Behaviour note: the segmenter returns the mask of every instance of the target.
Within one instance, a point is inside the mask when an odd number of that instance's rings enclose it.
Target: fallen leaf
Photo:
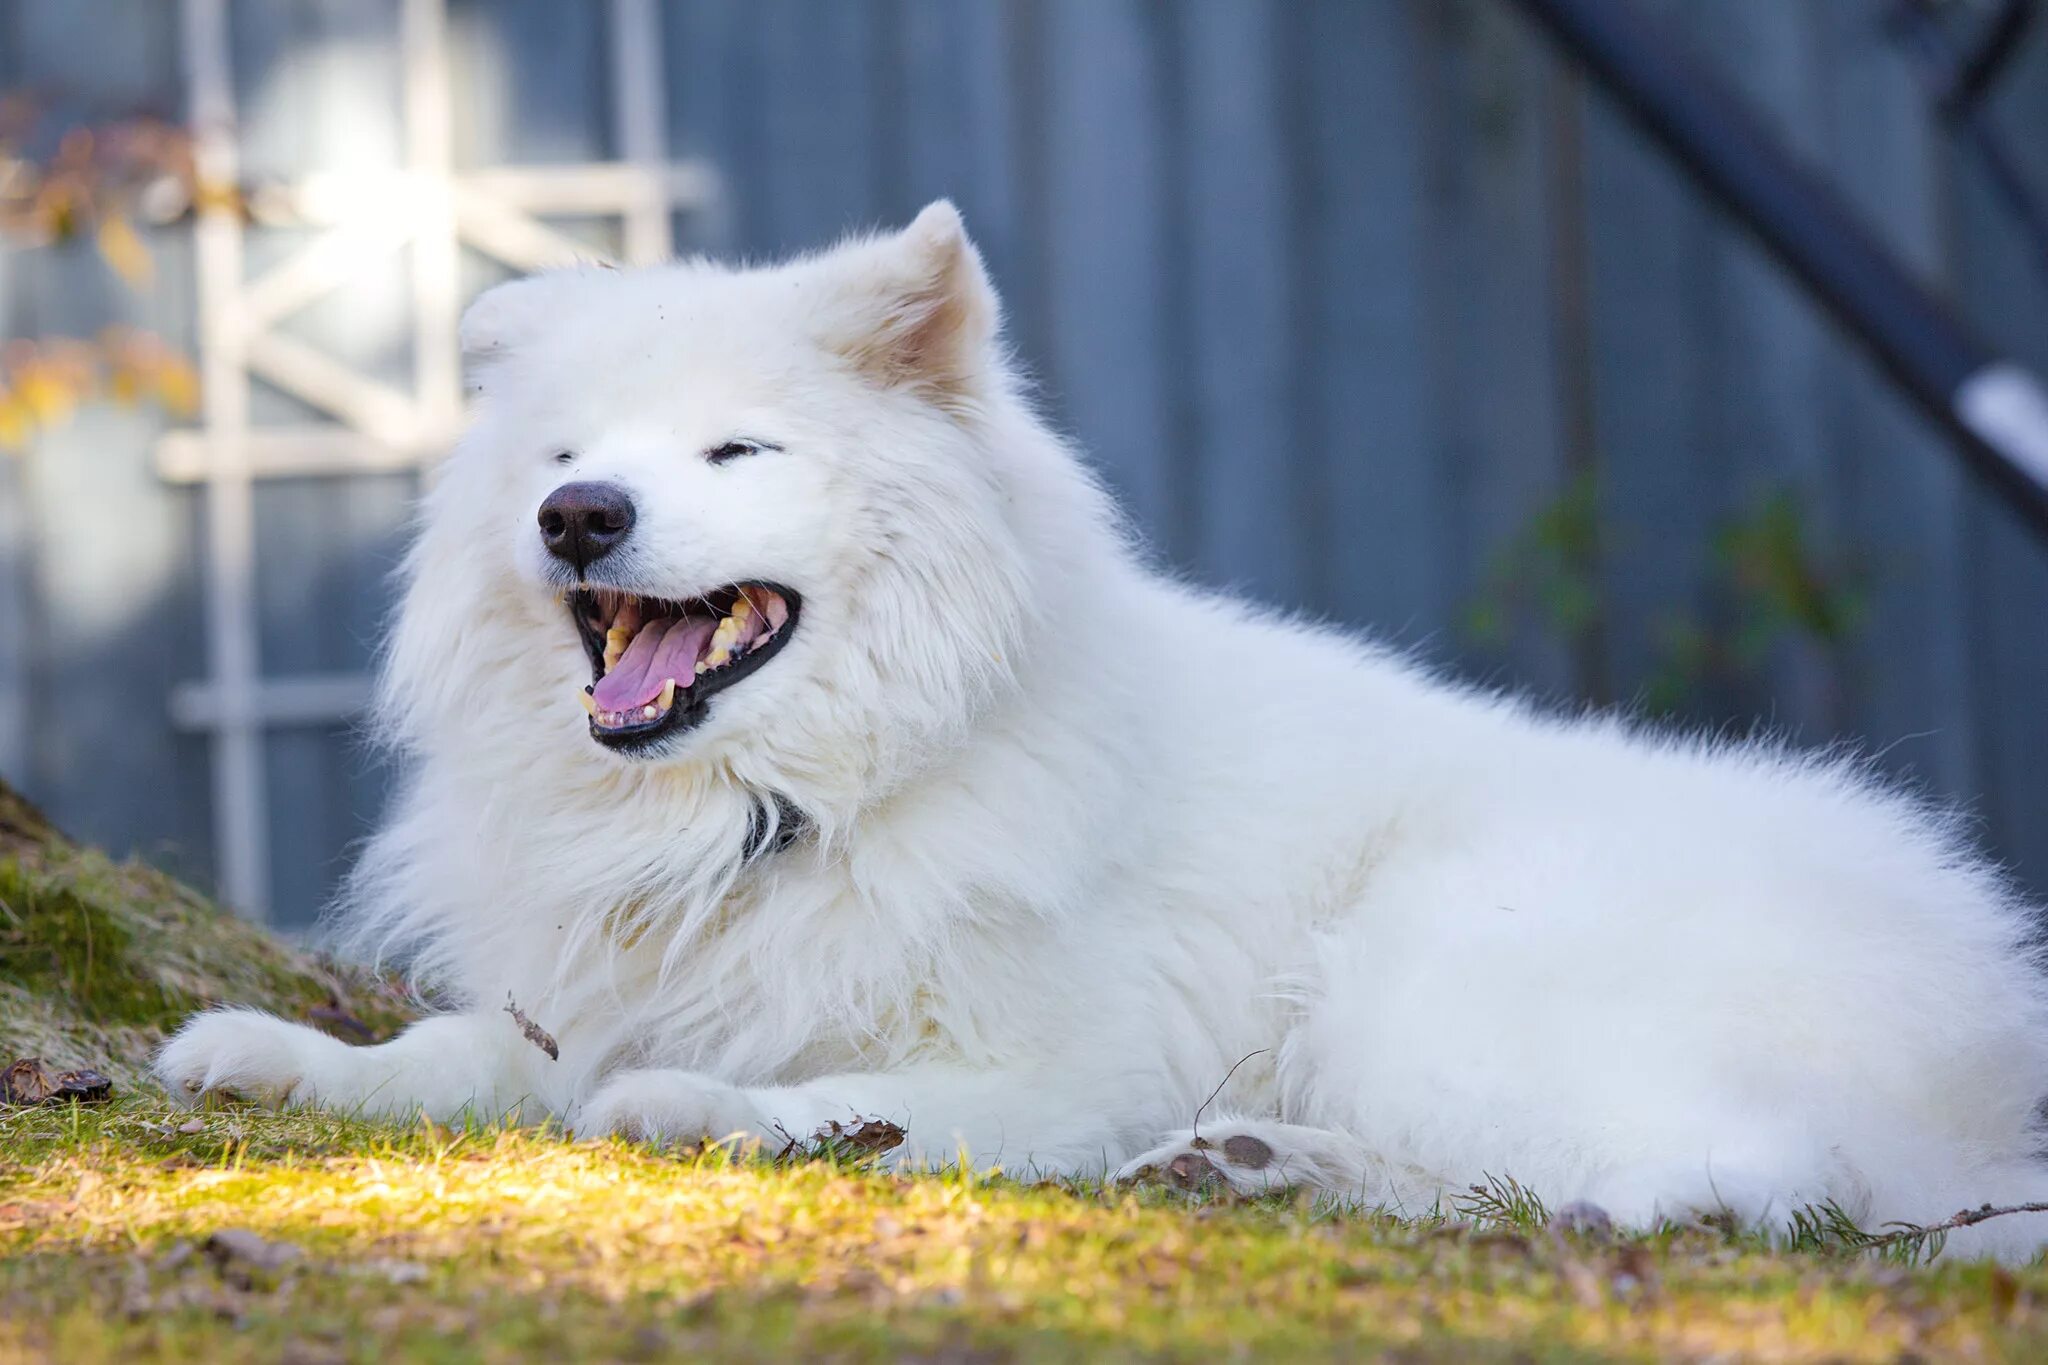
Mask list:
[[[857,1114],[849,1124],[829,1120],[802,1142],[778,1128],[778,1133],[785,1138],[785,1145],[775,1158],[779,1161],[819,1159],[829,1157],[869,1159],[891,1151],[903,1143],[907,1134],[901,1126],[880,1118],[860,1118]]]
[[[831,1120],[813,1136],[813,1142],[828,1142],[863,1154],[878,1155],[892,1150],[901,1145],[907,1136],[905,1130],[897,1124],[878,1118],[868,1118],[851,1125],[843,1125]]]
[[[0,1074],[0,1103],[18,1106],[32,1106],[66,1099],[82,1103],[93,1103],[107,1100],[111,1094],[112,1081],[100,1073],[85,1068],[52,1073],[41,1058],[24,1058],[16,1061]]]
[[[111,1098],[112,1082],[110,1078],[93,1070],[81,1068],[60,1073],[56,1077],[56,1088],[54,1098],[69,1098],[81,1103],[97,1103]]]
[[[0,1101],[10,1105],[27,1106],[38,1105],[48,1099],[54,1088],[54,1081],[40,1058],[24,1058],[16,1061],[0,1074]]]

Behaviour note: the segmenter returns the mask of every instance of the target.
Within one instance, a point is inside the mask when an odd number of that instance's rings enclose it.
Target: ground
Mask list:
[[[1403,1221],[1302,1200],[941,1173],[897,1177],[829,1144],[739,1159],[495,1125],[382,1127],[319,1113],[175,1109],[141,1079],[139,1062],[166,1019],[212,998],[262,1004],[350,1032],[394,1025],[400,1007],[374,980],[323,967],[236,923],[172,882],[67,845],[0,790],[0,1051],[107,1070],[117,1083],[107,1103],[0,1107],[0,1361],[659,1359],[1007,1360],[1280,1358],[1357,1360],[2048,1359],[2048,1271],[1926,1259],[1926,1244],[1865,1249],[1851,1230],[1818,1221],[1795,1248],[1703,1228],[1624,1238],[1565,1225],[1505,1178],[1428,1218]]]

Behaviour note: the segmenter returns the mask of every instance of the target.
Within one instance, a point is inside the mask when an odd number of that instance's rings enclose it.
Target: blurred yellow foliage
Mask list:
[[[170,226],[190,213],[198,193],[189,135],[176,125],[146,117],[66,130],[46,152],[34,152],[39,112],[32,101],[19,93],[0,93],[0,239],[20,249],[56,245],[88,237],[106,266],[134,290],[147,289],[155,280],[154,257],[141,226]],[[191,364],[158,337],[124,326],[108,328],[92,341],[68,338],[11,341],[0,347],[0,451],[20,451],[41,432],[69,419],[82,403],[105,397],[126,406],[153,404],[176,417],[190,417],[199,406],[199,380]]]
[[[19,452],[40,432],[68,420],[82,403],[104,397],[128,407],[151,402],[179,419],[195,415],[199,400],[199,378],[187,359],[157,337],[130,327],[113,327],[91,341],[68,338],[12,341],[0,348],[0,450]]]
[[[96,237],[99,252],[108,265],[133,288],[145,288],[152,282],[154,274],[154,259],[141,236],[126,217],[115,216],[102,218]]]

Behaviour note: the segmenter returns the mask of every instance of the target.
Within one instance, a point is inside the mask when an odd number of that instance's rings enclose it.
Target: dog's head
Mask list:
[[[1031,594],[999,428],[1030,420],[999,350],[997,298],[951,204],[937,203],[904,230],[768,269],[734,269],[699,261],[631,272],[586,267],[514,281],[482,295],[463,320],[462,339],[476,400],[473,425],[431,492],[386,673],[386,705],[402,734],[429,749],[448,737],[531,755],[535,734],[612,764],[669,765],[772,755],[781,766],[873,768],[881,751],[920,747],[970,721],[1002,679]]]

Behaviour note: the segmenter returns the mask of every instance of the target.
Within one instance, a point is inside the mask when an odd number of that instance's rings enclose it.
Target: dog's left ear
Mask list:
[[[827,343],[880,386],[918,388],[943,407],[972,402],[979,395],[995,363],[994,345],[999,325],[999,303],[977,250],[969,239],[960,214],[950,201],[930,203],[901,233],[841,250],[841,291],[829,313]]]

